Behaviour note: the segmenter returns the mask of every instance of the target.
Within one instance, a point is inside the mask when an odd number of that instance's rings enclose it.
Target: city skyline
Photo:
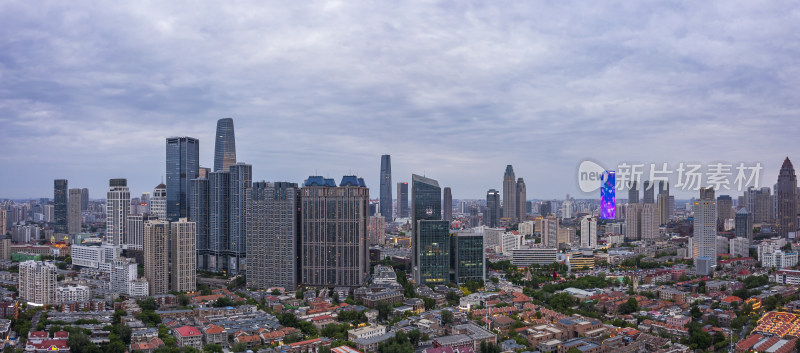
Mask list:
[[[607,166],[630,160],[651,163],[690,161],[762,162],[762,187],[774,184],[783,159],[799,149],[797,124],[788,123],[795,113],[796,76],[798,49],[793,44],[798,23],[789,15],[797,4],[631,4],[622,7],[603,4],[583,4],[580,11],[567,11],[563,4],[468,4],[440,7],[433,4],[399,4],[390,10],[358,2],[320,6],[311,4],[207,5],[188,12],[169,4],[158,8],[140,4],[42,4],[42,11],[32,11],[26,2],[9,2],[0,16],[1,29],[16,36],[1,39],[0,138],[4,164],[25,167],[0,169],[0,198],[48,197],[51,180],[64,178],[101,196],[108,178],[127,178],[134,193],[150,190],[164,178],[163,139],[172,136],[191,136],[201,139],[200,165],[213,168],[214,129],[217,119],[231,117],[237,122],[237,157],[254,165],[254,179],[301,182],[306,175],[362,175],[371,189],[378,190],[379,155],[392,154],[394,181],[409,181],[412,173],[426,174],[453,188],[453,198],[482,199],[487,189],[502,187],[496,172],[511,163],[518,175],[525,175],[528,197],[549,199],[579,193],[574,178],[576,166],[586,158]],[[485,139],[489,130],[524,148],[486,148]],[[239,21],[212,21],[219,12]],[[680,199],[697,192],[672,191]]]

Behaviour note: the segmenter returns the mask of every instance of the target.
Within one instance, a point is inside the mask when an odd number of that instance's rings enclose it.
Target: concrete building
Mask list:
[[[18,286],[19,298],[23,301],[30,303],[42,304],[44,305],[56,303],[56,295],[57,269],[53,262],[27,260],[19,264]]]
[[[130,214],[130,192],[127,183],[127,179],[109,179],[109,191],[107,192],[106,211],[106,228],[105,239],[106,243],[112,244],[115,246],[122,246],[126,234],[127,218]]]
[[[767,252],[763,254],[761,261],[762,267],[769,268],[784,269],[793,267],[797,265],[798,261],[798,252],[787,252],[779,250],[775,250],[774,252]]]
[[[249,231],[247,251],[247,280],[249,288],[262,289],[281,287],[289,291],[295,290],[299,283],[299,268],[297,247],[299,243],[300,227],[300,191],[297,184],[284,182],[270,183],[262,181],[253,183],[253,187],[248,194],[248,218]]]
[[[735,237],[729,240],[729,247],[731,256],[735,258],[740,257],[749,257],[749,250],[750,242],[747,238]]]
[[[304,183],[301,193],[301,278],[304,285],[312,287],[359,287],[364,284],[368,275],[367,239],[366,235],[369,200],[369,191],[363,179],[353,176],[344,176],[338,187],[332,179],[326,179],[320,176],[310,176]]]
[[[89,287],[81,285],[72,285],[68,286],[60,286],[56,287],[56,304],[62,304],[68,302],[81,302],[88,301],[91,297],[91,292]]]
[[[155,187],[150,201],[150,210],[151,214],[161,220],[167,220],[166,216],[167,194],[166,185],[162,183]]]
[[[177,222],[172,222],[170,236],[171,246],[171,280],[170,287],[172,291],[185,292],[192,292],[196,290],[196,273],[197,269],[196,264],[196,222],[189,222],[186,218],[182,218]]]
[[[144,246],[144,258],[145,276],[148,280],[149,284],[150,295],[167,294],[169,290],[169,267],[168,258],[170,227],[168,221],[158,220],[152,220],[145,223]]]
[[[597,219],[591,216],[586,216],[581,219],[581,247],[586,248],[593,248],[597,246]]]
[[[138,266],[134,259],[120,257],[112,261],[110,276],[109,289],[111,293],[123,295],[130,295],[129,290],[129,282],[137,280],[138,272]]]
[[[512,263],[516,266],[521,266],[526,267],[532,264],[547,265],[556,261],[557,248],[551,248],[523,247],[523,248],[514,249],[512,252]]]
[[[693,257],[698,274],[705,275],[709,274],[707,269],[716,267],[717,246],[716,242],[717,230],[716,232],[717,213],[717,208],[716,201],[714,197],[714,189],[701,188],[700,193],[700,199],[695,201],[693,205],[694,217],[694,226],[693,243],[695,248]],[[703,258],[703,266],[698,267],[698,258]]]

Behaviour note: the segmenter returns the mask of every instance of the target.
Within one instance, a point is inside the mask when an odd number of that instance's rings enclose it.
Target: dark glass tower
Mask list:
[[[54,182],[54,232],[57,233],[67,234],[68,230],[68,181],[65,179],[56,179]]]
[[[775,191],[777,204],[777,224],[778,236],[787,238],[790,232],[795,232],[797,228],[797,179],[791,162],[788,157],[784,161],[780,170],[778,178],[777,186]]]
[[[636,181],[632,181],[630,184],[630,188],[628,194],[628,203],[631,204],[639,203],[639,192],[638,185]]]
[[[397,214],[399,218],[404,218],[409,217],[408,192],[408,182],[401,182],[397,184]]]
[[[412,224],[414,228],[413,253],[414,278],[416,283],[421,285],[432,284],[445,284],[449,281],[450,258],[450,246],[449,223],[442,220],[441,203],[441,189],[436,180],[417,175],[412,175]]]
[[[252,185],[252,165],[242,163],[238,163],[229,167],[230,183],[230,228],[228,262],[227,267],[229,273],[236,274],[240,272],[240,268],[245,264],[246,250],[246,242],[247,226],[246,222],[247,202],[246,192]]]
[[[486,276],[486,272],[483,234],[462,231],[456,233],[451,236],[451,251],[453,274],[453,281],[460,284],[464,284],[468,281],[485,281]]]
[[[511,165],[507,165],[504,175],[503,184],[503,198],[502,218],[507,218],[509,223],[516,223],[516,219],[517,213],[516,209],[518,205],[517,198],[517,182],[513,168]]]
[[[493,228],[498,227],[499,223],[500,213],[500,192],[494,189],[490,189],[487,193],[487,214],[485,219],[485,223],[488,227]]]
[[[215,138],[214,166],[212,171],[228,171],[230,167],[236,164],[236,153],[234,127],[233,120],[229,118],[218,119]]]
[[[380,212],[387,222],[392,222],[392,207],[391,174],[391,159],[390,155],[382,155],[381,159],[380,182],[380,189],[379,202]]]
[[[167,219],[170,221],[178,221],[178,219],[188,217],[189,213],[189,204],[188,193],[189,181],[198,177],[199,161],[199,140],[191,137],[171,137],[166,139],[166,153]]]
[[[227,260],[226,256],[229,252],[230,220],[230,172],[227,171],[209,172],[209,222],[208,251],[208,270],[217,272],[227,270]]]
[[[444,190],[443,213],[443,220],[450,222],[453,220],[452,211],[453,211],[452,198],[452,193],[450,187],[445,187]]]
[[[82,189],[81,190],[81,211],[86,211],[88,210],[89,192],[88,188],[84,188]]]
[[[643,203],[647,204],[651,204],[655,203],[654,192],[655,185],[649,180],[645,180],[643,184],[644,192]]]
[[[203,270],[209,270],[209,259],[208,261],[209,248],[209,180],[205,178],[198,178],[190,181],[190,202],[193,206],[190,210],[190,220],[196,223],[196,234],[197,268]]]

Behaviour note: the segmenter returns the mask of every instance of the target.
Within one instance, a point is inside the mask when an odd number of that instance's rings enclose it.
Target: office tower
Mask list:
[[[443,203],[443,207],[442,211],[443,215],[443,220],[450,222],[453,220],[452,211],[453,211],[452,202],[452,195],[450,187],[445,187],[444,190]]]
[[[167,220],[166,216],[167,212],[166,210],[167,200],[167,190],[165,184],[161,183],[154,189],[150,202],[150,213],[156,217],[161,220]]]
[[[107,193],[106,210],[106,242],[115,246],[122,246],[125,233],[127,218],[130,213],[130,192],[127,186],[127,179],[109,179],[109,190]]]
[[[0,237],[6,235],[8,231],[6,225],[7,227],[7,221],[6,219],[7,215],[6,210],[4,210],[0,209]]]
[[[697,274],[705,275],[709,274],[716,265],[717,246],[716,241],[716,236],[717,206],[715,201],[713,188],[700,188],[700,199],[695,201],[693,206],[694,216],[694,227],[693,242],[695,249],[694,257]]]
[[[479,226],[480,224],[479,208],[475,205],[471,205],[470,208],[469,212],[470,216],[470,227],[474,228]],[[449,221],[448,223],[448,228],[449,226]]]
[[[516,207],[518,206],[516,197],[517,189],[516,179],[512,165],[507,165],[504,175],[503,183],[502,218],[506,218],[508,223],[515,223],[517,214]]]
[[[229,118],[218,119],[216,130],[214,157],[214,164],[213,171],[228,171],[230,167],[237,163],[236,156],[235,137],[233,120]],[[196,178],[196,176],[190,179]]]
[[[408,192],[408,182],[401,182],[397,184],[397,218],[405,218],[409,217]]]
[[[487,193],[487,215],[485,218],[484,223],[490,228],[494,228],[499,226],[500,212],[500,192],[494,189],[490,189]]]
[[[82,193],[81,189],[74,188],[76,189],[69,189],[68,204],[68,234],[76,234],[81,231],[81,227],[82,219],[81,215],[82,197]]]
[[[653,183],[649,180],[645,180],[643,186],[644,190],[642,191],[644,192],[643,203],[650,204],[655,203],[654,194],[654,187]]]
[[[658,182],[659,187],[659,191],[658,193],[659,195],[664,194],[669,194],[669,183],[663,180],[662,180]]]
[[[630,184],[630,187],[628,195],[628,203],[631,204],[639,203],[639,192],[638,185],[636,181],[632,181]]]
[[[288,291],[294,291],[299,283],[299,256],[298,248],[300,244],[299,238],[300,230],[300,191],[296,183],[279,182],[271,183],[262,181],[253,183],[252,188],[248,192],[248,227],[249,235],[247,239],[246,270],[247,288],[266,289],[276,287],[280,287]]]
[[[591,248],[597,246],[597,219],[590,216],[586,216],[581,219],[581,232],[580,236],[581,242],[581,247],[586,248]]]
[[[190,210],[190,215],[189,220],[196,223],[196,248],[197,254],[196,265],[198,269],[209,271],[210,269],[209,265],[210,223],[210,208],[209,204],[210,198],[209,180],[202,177],[190,181],[189,190],[189,198],[190,202],[193,206]]]
[[[738,237],[747,238],[751,244],[753,240],[753,218],[752,214],[748,212],[747,208],[742,208],[736,213],[735,220],[735,236]]]
[[[723,223],[725,220],[734,218],[732,200],[731,196],[727,195],[721,195],[717,197],[717,204],[718,222]]]
[[[573,204],[571,200],[566,200],[562,203],[562,207],[561,218],[563,219],[567,219],[572,218],[572,208]]]
[[[150,295],[166,294],[169,290],[168,251],[169,253],[170,222],[163,220],[153,220],[145,222],[144,243],[144,259],[145,275],[149,284]]]
[[[414,228],[413,255],[414,277],[415,283],[420,285],[435,284],[445,284],[449,282],[450,248],[449,223],[441,218],[441,189],[436,180],[413,174],[412,179],[412,224]]]
[[[19,265],[18,284],[19,297],[23,302],[40,304],[41,305],[56,304],[56,298],[57,269],[53,262],[28,260],[23,262]]]
[[[518,204],[516,208],[516,216],[517,221],[521,222],[526,220],[527,216],[526,212],[527,206],[526,207],[527,199],[526,186],[523,178],[517,178],[516,189],[516,193],[515,197]]]
[[[777,217],[777,222],[778,237],[788,238],[790,233],[796,232],[797,228],[797,180],[793,166],[788,157],[784,161],[779,173],[777,185],[775,190]]]
[[[484,247],[484,239],[483,234],[467,231],[459,231],[451,236],[452,271],[453,275],[452,281],[459,284],[463,284],[469,281],[480,281],[482,282],[486,280],[486,261]]]
[[[57,233],[68,234],[68,181],[65,179],[55,179],[54,184],[54,232]]]
[[[171,268],[171,283],[170,287],[172,291],[185,292],[191,292],[196,290],[196,222],[189,222],[186,218],[182,218],[177,222],[172,222],[170,235],[171,247],[172,251],[170,264]]]
[[[657,199],[657,203],[659,218],[659,224],[665,224],[669,221],[671,217],[670,212],[670,195],[666,194],[658,194]]]
[[[387,222],[392,222],[392,202],[391,179],[391,155],[382,155],[381,158],[379,203],[380,208],[380,212],[385,218]]]
[[[551,201],[544,201],[540,203],[539,208],[539,212],[542,217],[546,217],[552,213]]]
[[[225,270],[228,263],[230,226],[230,172],[226,171],[209,172],[208,191],[208,212],[209,216],[208,257],[206,265],[209,271],[218,272]]]
[[[229,248],[228,263],[227,268],[229,273],[234,274],[238,274],[242,269],[241,267],[245,265],[247,228],[246,221],[247,201],[246,192],[252,185],[252,166],[248,164],[240,163],[230,166],[230,216],[229,220],[230,224]]]
[[[89,191],[88,188],[85,188],[81,189],[81,211],[83,212],[88,210],[89,195]]]
[[[199,140],[191,137],[171,137],[166,139],[166,174],[167,180],[166,185],[167,197],[166,216],[168,221],[176,221],[180,218],[188,217],[190,205],[188,203],[188,184],[190,180],[197,178],[199,166]]]
[[[641,223],[642,203],[629,203],[626,209],[625,223],[626,227],[625,239],[631,241],[641,240]]]
[[[369,190],[362,179],[355,176],[344,176],[337,188],[334,179],[325,179],[320,176],[310,176],[304,183],[301,193],[301,261],[302,285],[314,287],[358,287],[364,284],[368,275],[367,238],[367,211],[369,200]],[[442,201],[437,200],[437,205]]]

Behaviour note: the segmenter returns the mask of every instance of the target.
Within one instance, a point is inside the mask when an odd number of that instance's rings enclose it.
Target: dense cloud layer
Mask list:
[[[71,187],[90,187],[94,198],[104,194],[109,177],[127,177],[134,193],[150,191],[164,176],[164,137],[187,134],[201,139],[202,165],[211,167],[215,121],[221,117],[234,117],[239,160],[253,164],[256,179],[299,181],[314,173],[335,177],[354,172],[364,177],[376,196],[380,154],[393,155],[393,182],[409,180],[412,172],[426,174],[453,188],[454,198],[483,198],[488,188],[500,188],[505,164],[513,164],[518,175],[526,178],[529,198],[550,198],[577,193],[576,166],[587,157],[613,166],[620,161],[663,162],[760,161],[765,165],[764,184],[771,186],[786,154],[800,160],[797,123],[800,86],[800,7],[793,1],[752,2],[744,1],[664,3],[535,1],[419,2],[337,1],[254,3],[160,2],[52,2],[2,1],[0,5],[0,169],[0,197],[52,196],[52,178],[69,178]]]

